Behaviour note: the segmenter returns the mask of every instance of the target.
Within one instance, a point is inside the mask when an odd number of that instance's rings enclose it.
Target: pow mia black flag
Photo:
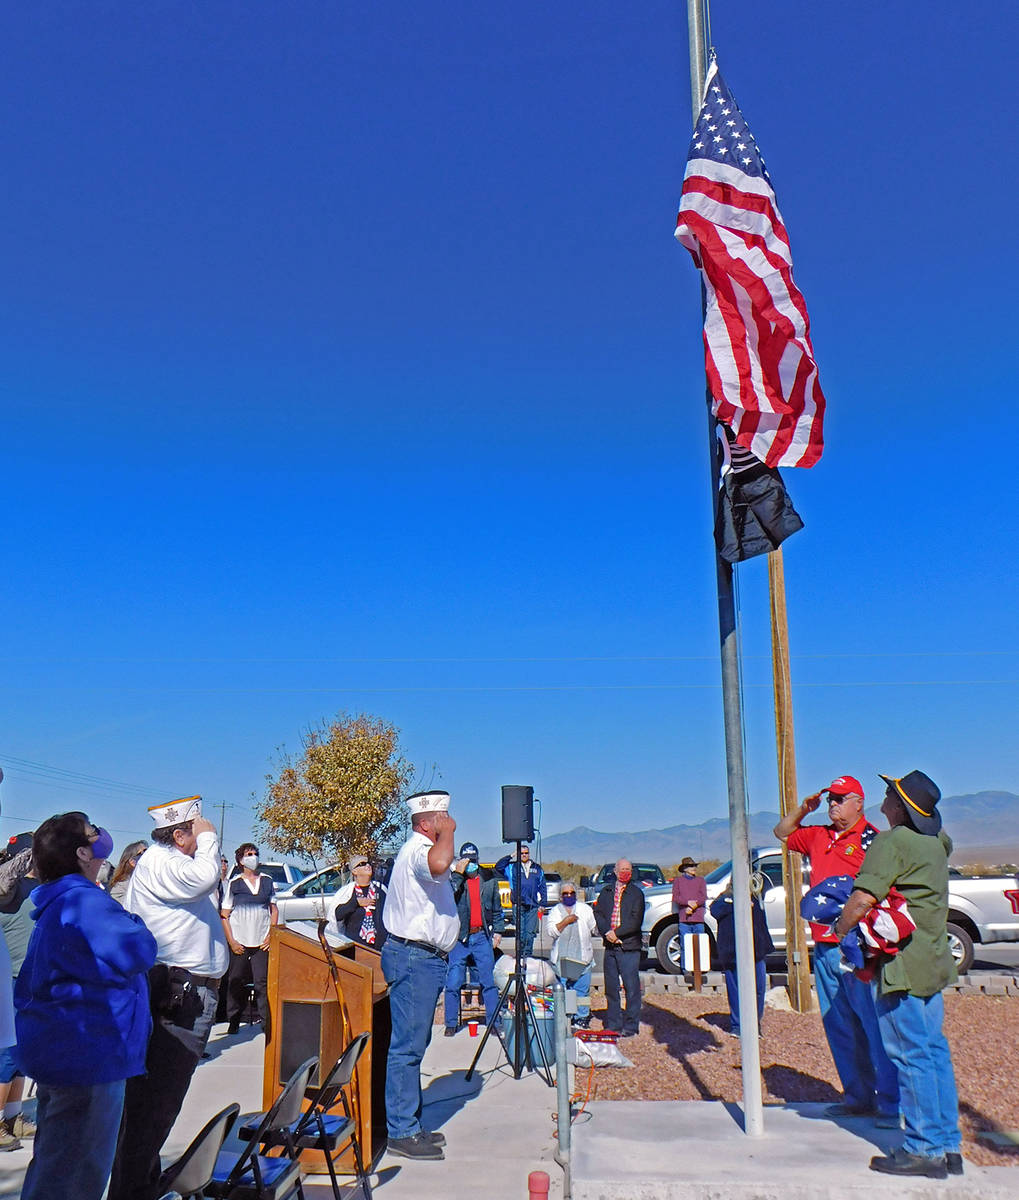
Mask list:
[[[726,561],[733,563],[773,551],[789,536],[803,527],[803,522],[791,503],[778,469],[768,467],[748,450],[737,443],[731,430],[719,421],[715,428],[721,444],[722,461],[719,499],[715,528],[715,539],[719,555]]]

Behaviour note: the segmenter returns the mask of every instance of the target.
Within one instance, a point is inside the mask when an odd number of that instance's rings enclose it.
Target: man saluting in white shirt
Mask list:
[[[429,791],[408,797],[413,833],[398,854],[391,874],[383,920],[389,935],[381,952],[381,966],[389,988],[392,1028],[387,1064],[386,1101],[389,1152],[413,1159],[443,1159],[444,1135],[423,1130],[420,1123],[421,1107],[420,1065],[431,1036],[436,1005],[445,983],[448,953],[457,942],[460,926],[449,871],[454,855],[455,821],[449,813],[450,795],[444,791]]]
[[[215,898],[221,875],[220,851],[214,825],[202,816],[200,796],[148,809],[154,821],[153,845],[140,857],[124,898],[124,908],[140,916],[157,942],[157,964],[150,973],[153,1030],[146,1059],[146,1074],[127,1081],[123,1121],[108,1195],[109,1200],[153,1200],[159,1194],[160,1150],[178,1115],[193,1074],[205,1049],[216,1011],[220,979],[227,969],[229,953]]]

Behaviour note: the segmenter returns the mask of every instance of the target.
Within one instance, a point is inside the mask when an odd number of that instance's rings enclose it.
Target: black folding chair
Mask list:
[[[197,1135],[179,1158],[162,1173],[158,1186],[160,1195],[172,1190],[186,1200],[200,1200],[206,1187],[212,1178],[222,1146],[240,1111],[238,1103],[233,1103],[216,1114]]]
[[[297,1145],[290,1128],[299,1119],[301,1105],[311,1076],[318,1065],[318,1058],[312,1057],[300,1066],[289,1079],[275,1102],[254,1127],[241,1128],[240,1135],[248,1144],[239,1155],[232,1152],[220,1151],[212,1179],[206,1186],[205,1195],[220,1200],[283,1200],[295,1194],[304,1200]],[[271,1141],[275,1131],[280,1131],[280,1142],[288,1153],[278,1157],[268,1157],[257,1152]],[[250,1129],[250,1137],[245,1137],[245,1129]]]
[[[290,1154],[294,1146],[297,1152],[308,1149],[320,1150],[325,1155],[335,1200],[342,1200],[334,1163],[335,1156],[349,1144],[352,1148],[357,1176],[367,1200],[371,1200],[370,1180],[364,1166],[362,1150],[358,1138],[357,1125],[346,1092],[358,1063],[371,1035],[365,1031],[355,1037],[342,1053],[323,1082],[311,1098],[309,1108],[289,1126],[274,1128],[262,1142],[264,1148],[284,1146]],[[256,1125],[249,1124],[241,1127],[238,1137],[247,1140],[256,1136]],[[343,1116],[328,1112],[338,1103],[342,1105]]]

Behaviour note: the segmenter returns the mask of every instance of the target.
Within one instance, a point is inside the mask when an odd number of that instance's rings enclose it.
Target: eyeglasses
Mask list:
[[[367,861],[362,861],[353,865],[352,870],[356,870],[367,867],[369,867],[372,865]]]
[[[90,819],[84,812],[77,811],[73,811],[64,815],[80,818],[86,826],[86,835],[90,841],[96,841],[100,835],[98,831]]]

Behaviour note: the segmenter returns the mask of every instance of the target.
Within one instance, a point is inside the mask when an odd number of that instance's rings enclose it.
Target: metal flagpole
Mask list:
[[[763,1114],[750,885],[750,869],[740,685],[737,612],[735,603],[733,568],[716,551],[716,565],[725,743],[732,861],[732,882],[739,1002],[744,1119],[744,1133],[754,1137],[763,1135]],[[700,112],[707,68],[705,37],[705,0],[687,0],[692,108],[694,125]],[[708,393],[709,454],[713,503],[717,508],[720,476],[720,449]],[[706,304],[702,285],[702,317]]]

